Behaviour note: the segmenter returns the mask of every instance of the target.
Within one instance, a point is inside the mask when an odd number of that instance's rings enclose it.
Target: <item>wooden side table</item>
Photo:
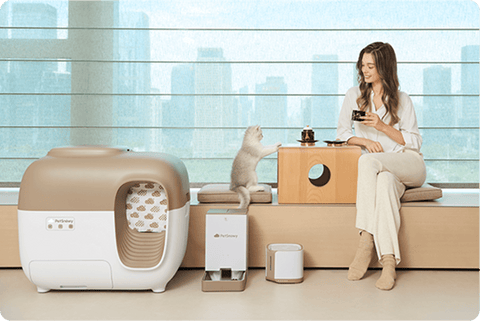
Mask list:
[[[361,155],[361,148],[357,146],[320,147],[312,146],[286,145],[279,148],[278,155],[278,201],[280,204],[319,203],[356,203],[356,197],[357,179],[358,171],[358,160]],[[319,177],[309,177],[309,171],[316,165],[323,165],[323,174]]]

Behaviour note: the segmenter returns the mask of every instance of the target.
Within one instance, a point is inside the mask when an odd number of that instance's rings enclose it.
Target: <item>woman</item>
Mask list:
[[[400,199],[407,187],[422,186],[426,177],[426,169],[420,149],[422,142],[412,101],[406,93],[399,91],[396,56],[392,47],[388,43],[376,42],[364,48],[360,53],[357,65],[359,86],[349,89],[346,94],[338,122],[337,139],[347,141],[349,145],[356,145],[362,147],[362,155],[359,160],[358,167],[356,227],[360,230],[360,242],[354,259],[349,268],[348,280],[359,280],[365,275],[376,247],[377,255],[383,267],[381,276],[376,283],[377,288],[384,290],[393,289],[396,277],[395,267],[401,260],[398,241],[398,233],[400,226]],[[354,121],[355,135],[352,133],[352,110],[361,110],[366,112],[361,121]]]

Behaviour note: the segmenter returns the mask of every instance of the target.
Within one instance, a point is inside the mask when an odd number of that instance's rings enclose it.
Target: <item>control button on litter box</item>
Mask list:
[[[71,231],[75,230],[75,219],[70,217],[50,217],[46,219],[46,221],[45,228],[50,231]]]
[[[47,230],[53,230],[54,228],[54,223],[55,223],[53,219],[47,219],[46,226]]]

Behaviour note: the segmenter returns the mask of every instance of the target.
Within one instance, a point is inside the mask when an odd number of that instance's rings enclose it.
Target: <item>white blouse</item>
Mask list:
[[[384,133],[377,130],[375,128],[364,125],[360,122],[351,120],[352,116],[352,110],[359,110],[356,100],[361,94],[359,87],[357,86],[349,89],[346,94],[339,117],[337,129],[337,140],[347,141],[354,136],[365,138],[378,142],[382,145],[384,152],[402,152],[406,149],[412,150],[420,153],[420,149],[422,144],[422,138],[419,132],[417,122],[416,116],[412,101],[406,93],[399,91],[399,104],[398,115],[400,119],[393,127],[401,132],[405,142],[405,146],[398,144]],[[377,110],[373,108],[372,112],[377,114],[387,125],[390,120],[390,114],[383,119],[382,118],[386,113],[386,109],[383,105]],[[362,153],[369,153],[366,149],[362,147]],[[371,106],[374,106],[373,101],[373,91],[372,93],[372,101]],[[355,133],[353,133],[352,124],[354,125]]]

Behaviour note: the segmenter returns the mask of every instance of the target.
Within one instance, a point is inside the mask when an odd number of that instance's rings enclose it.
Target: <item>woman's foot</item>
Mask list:
[[[362,231],[360,238],[359,246],[356,253],[355,257],[349,268],[348,274],[347,278],[352,281],[360,280],[365,274],[368,269],[371,260],[373,255],[374,250],[373,235],[365,231]]]
[[[381,260],[383,266],[382,273],[380,277],[376,283],[376,287],[381,290],[390,290],[395,286],[396,272],[395,268],[396,266],[396,261],[394,255],[383,255]]]

